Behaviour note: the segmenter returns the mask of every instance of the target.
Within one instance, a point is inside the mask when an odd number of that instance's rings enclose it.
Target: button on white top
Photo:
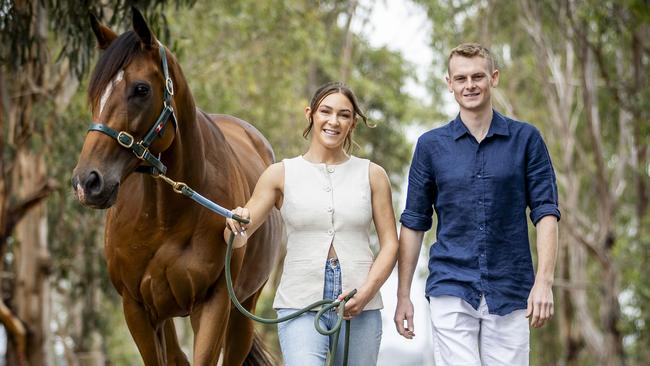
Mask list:
[[[335,169],[333,168],[335,167],[328,167],[327,170],[328,173],[333,173]]]
[[[326,186],[322,188],[327,192],[330,192],[331,191],[331,187],[330,186]]]
[[[327,211],[331,213],[332,211],[333,213],[333,209],[331,206],[327,208]]]
[[[331,235],[330,236],[334,234],[334,230],[333,229],[329,229],[327,233],[329,234],[327,235]]]

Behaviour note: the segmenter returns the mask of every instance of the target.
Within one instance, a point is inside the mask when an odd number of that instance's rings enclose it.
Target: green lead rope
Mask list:
[[[228,241],[225,262],[226,280],[228,292],[231,299],[236,308],[243,314],[253,320],[265,324],[275,324],[287,321],[296,318],[301,315],[316,308],[321,307],[317,313],[314,320],[314,327],[320,334],[328,336],[334,335],[333,344],[327,355],[326,366],[334,366],[341,326],[344,319],[344,312],[345,304],[356,294],[357,290],[355,289],[345,296],[341,301],[329,299],[324,299],[313,303],[291,314],[275,319],[262,318],[253,314],[243,307],[237,298],[233,287],[231,271],[231,264],[234,236],[232,232]],[[328,311],[338,306],[337,313],[337,320],[333,328],[329,330],[321,328],[319,321],[322,316]],[[350,324],[350,320],[345,320],[345,337],[343,361],[343,365],[347,366],[349,350]],[[245,223],[249,220],[242,219],[233,214],[233,219]]]

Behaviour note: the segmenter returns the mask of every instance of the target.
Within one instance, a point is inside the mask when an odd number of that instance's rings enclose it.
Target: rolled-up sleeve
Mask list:
[[[558,203],[558,193],[555,175],[549,153],[539,131],[535,129],[527,146],[526,189],[526,194],[527,204],[530,209],[530,218],[535,226],[542,217],[550,215],[555,216],[559,221],[561,216]]]
[[[403,225],[411,229],[419,231],[426,231],[430,229],[432,225],[433,205],[436,193],[430,154],[427,144],[421,136],[416,145],[409,173],[406,206],[401,216],[400,221]]]

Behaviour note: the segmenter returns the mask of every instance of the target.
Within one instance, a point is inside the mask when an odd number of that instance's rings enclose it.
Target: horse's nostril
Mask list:
[[[87,177],[84,183],[84,187],[85,191],[91,194],[97,193],[101,192],[103,184],[102,178],[97,171],[91,171]]]

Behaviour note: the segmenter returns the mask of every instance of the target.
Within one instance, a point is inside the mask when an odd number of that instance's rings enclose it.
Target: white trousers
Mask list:
[[[526,310],[517,310],[504,316],[489,314],[487,305],[483,296],[477,311],[461,298],[450,296],[430,297],[430,313],[432,322],[435,365],[440,366],[529,366],[529,338],[530,334]]]

